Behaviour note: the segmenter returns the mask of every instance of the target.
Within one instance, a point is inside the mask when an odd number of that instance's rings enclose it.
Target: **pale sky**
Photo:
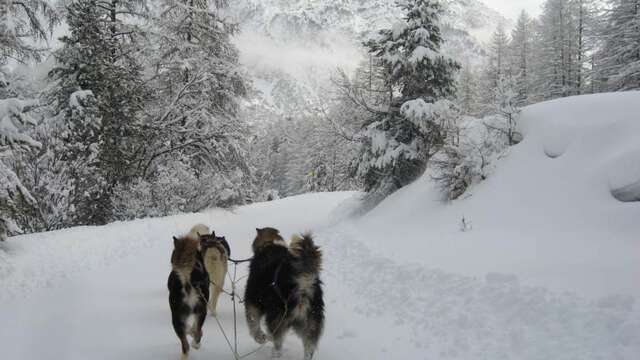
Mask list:
[[[515,21],[523,9],[527,11],[531,17],[537,17],[540,13],[541,6],[545,0],[480,0],[493,9],[498,11],[505,16]]]

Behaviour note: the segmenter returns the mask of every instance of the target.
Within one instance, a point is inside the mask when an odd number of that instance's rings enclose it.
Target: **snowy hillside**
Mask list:
[[[3,358],[16,359],[178,359],[178,342],[171,328],[166,287],[172,235],[184,232],[195,222],[204,222],[228,237],[236,257],[248,256],[254,227],[271,225],[280,228],[287,235],[307,229],[313,230],[324,252],[328,324],[316,359],[637,359],[640,352],[640,312],[636,303],[640,296],[639,188],[640,125],[636,117],[640,109],[640,92],[568,98],[527,107],[522,118],[523,141],[498,163],[495,172],[484,182],[471,189],[462,199],[449,204],[441,203],[428,175],[393,195],[365,217],[353,221],[342,217],[360,195],[352,193],[311,194],[243,207],[231,212],[213,210],[198,214],[116,223],[101,227],[84,227],[11,238],[0,246],[0,284],[0,342]],[[206,321],[203,349],[192,354],[193,359],[232,358],[213,318]],[[240,354],[255,349],[240,312],[239,330]],[[301,358],[301,345],[293,335],[285,343],[284,360]],[[231,328],[232,310],[228,296],[221,299],[220,317],[228,332]],[[248,358],[263,359],[270,355],[269,345]],[[459,230],[462,217],[467,220],[467,232]]]
[[[499,162],[493,175],[451,204],[444,204],[428,175],[390,197],[356,226],[366,239],[371,235],[370,246],[404,260],[418,261],[464,274],[477,275],[492,272],[516,273],[525,283],[574,290],[586,295],[599,296],[614,293],[631,293],[639,297],[640,259],[640,207],[638,202],[640,174],[640,123],[636,120],[640,108],[640,92],[573,97],[544,103],[524,108],[521,123],[524,141],[511,149],[510,153]],[[473,229],[467,232],[459,231],[463,216]],[[399,230],[386,224],[401,222],[406,225]],[[390,237],[403,239],[396,241],[386,241]]]
[[[359,39],[365,38],[378,30],[393,25],[402,15],[394,1],[380,0],[313,1],[305,0],[282,1],[276,0],[259,1],[253,0],[243,0],[233,3],[232,10],[245,30],[257,31],[282,40],[298,40],[302,38],[315,38],[318,34],[330,29],[347,34],[352,34]],[[479,41],[486,41],[493,30],[501,22],[506,25],[510,22],[504,16],[477,0],[447,0],[442,2],[447,9],[443,22],[446,28],[453,28],[468,32],[468,36]]]

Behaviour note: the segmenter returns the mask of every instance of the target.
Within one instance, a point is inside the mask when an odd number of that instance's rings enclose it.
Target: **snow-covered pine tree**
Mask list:
[[[0,241],[5,240],[7,236],[14,235],[23,231],[18,225],[31,215],[37,205],[35,200],[6,161],[14,158],[16,152],[28,151],[33,148],[38,148],[42,145],[36,141],[23,130],[26,125],[35,125],[35,120],[28,115],[28,110],[37,103],[30,101],[26,101],[14,98],[0,100],[0,227]]]
[[[498,24],[498,26],[492,35],[488,48],[488,58],[485,73],[486,83],[487,89],[496,89],[501,78],[511,74],[509,51],[510,40],[506,32],[503,24]]]
[[[40,58],[43,49],[37,46],[39,42],[47,40],[50,32],[59,21],[59,15],[48,1],[41,0],[25,0],[21,1],[0,1],[0,242],[10,235],[21,233],[20,223],[24,223],[34,213],[36,201],[10,166],[22,153],[42,146],[24,131],[25,125],[35,125],[35,121],[28,114],[29,110],[37,104],[33,101],[20,98],[11,75],[4,66],[9,59],[20,61]]]
[[[594,0],[585,0],[585,30],[585,43],[584,66],[584,92],[589,93],[607,92],[606,85],[606,81],[603,81],[605,74],[601,66],[602,57],[608,56],[602,52],[606,43],[605,28],[607,26],[605,6],[605,2]]]
[[[528,105],[532,101],[533,91],[531,84],[532,68],[533,44],[534,36],[533,21],[526,11],[523,10],[518,18],[517,23],[511,34],[511,40],[509,48],[510,54],[510,60],[513,76],[515,77],[517,97],[517,102],[518,106]]]
[[[473,65],[467,60],[462,66],[457,82],[457,103],[459,104],[460,110],[464,115],[476,116],[483,112],[484,107],[481,103],[481,93],[480,86],[481,78],[477,75],[482,72],[478,67]]]
[[[146,90],[141,75],[141,67],[134,58],[136,29],[120,20],[120,16],[131,13],[138,1],[121,1],[107,2],[96,0],[76,0],[67,5],[67,23],[71,34],[62,38],[62,48],[53,53],[58,63],[49,76],[56,82],[49,92],[55,113],[64,118],[68,128],[65,140],[68,144],[64,160],[76,168],[72,170],[74,215],[71,224],[104,224],[112,218],[112,200],[113,190],[119,183],[127,181],[134,173],[139,154],[146,145],[139,131],[139,115],[143,106]]]
[[[543,10],[538,28],[539,32],[535,45],[537,56],[535,87],[542,100],[575,95],[580,92],[580,82],[581,66],[579,52],[579,22],[574,11],[576,7],[572,5],[572,0],[548,0],[543,6]]]
[[[161,0],[151,18],[151,27],[147,49],[147,67],[154,73],[148,85],[154,89],[154,94],[145,107],[147,114],[144,127],[147,146],[140,169],[140,173],[146,185],[137,184],[136,188],[162,186],[164,191],[155,191],[156,195],[146,207],[160,209],[171,208],[170,203],[178,200],[171,195],[188,190],[182,183],[192,178],[190,194],[182,194],[189,200],[184,211],[196,211],[209,206],[227,206],[245,202],[252,196],[252,184],[251,173],[247,160],[247,126],[238,115],[239,99],[246,94],[246,82],[238,64],[238,51],[229,39],[238,27],[222,17],[225,1],[201,0]],[[122,196],[129,197],[128,190],[124,187]],[[147,201],[146,194],[139,194],[142,201]],[[173,182],[176,191],[170,190]]]
[[[599,53],[600,63],[600,70],[608,91],[620,91],[640,89],[640,0],[609,0],[607,3],[608,7],[603,28],[604,43]]]
[[[459,64],[440,53],[440,49],[443,42],[439,22],[443,12],[442,4],[436,0],[401,0],[396,3],[405,14],[404,19],[394,25],[392,29],[380,30],[378,38],[364,43],[370,52],[381,62],[387,73],[389,85],[393,86],[402,95],[395,99],[393,107],[406,101],[421,98],[428,100],[433,100],[452,95],[455,91],[455,83],[453,79],[456,71],[460,68]]]
[[[357,164],[359,176],[363,182],[371,203],[375,203],[391,193],[415,180],[424,172],[427,162],[443,143],[446,136],[445,124],[446,120],[440,117],[436,108],[443,109],[449,105],[433,106],[436,101],[455,94],[455,74],[460,68],[459,64],[439,53],[443,41],[438,23],[443,11],[440,1],[426,0],[405,0],[396,2],[405,14],[404,18],[390,29],[381,30],[376,38],[365,43],[366,47],[383,70],[385,85],[390,91],[389,107],[385,109],[373,109],[361,135],[363,143]]]
[[[82,163],[70,164],[62,159],[67,155],[67,148],[69,144],[65,142],[69,131],[63,117],[52,118],[46,115],[30,132],[35,140],[41,143],[42,147],[19,153],[13,163],[17,175],[36,201],[37,205],[32,215],[18,225],[26,232],[34,232],[56,230],[70,225],[70,221],[73,217],[74,209],[72,198],[74,185],[72,179],[71,174],[86,168]],[[37,110],[48,115],[48,110],[45,106]]]
[[[14,59],[20,61],[31,59],[40,59],[43,54],[44,49],[38,46],[38,42],[45,41],[49,38],[54,26],[60,22],[60,15],[48,0],[22,0],[20,1],[4,1],[0,2],[0,66],[4,65],[7,59]]]
[[[598,45],[599,40],[599,18],[601,17],[600,2],[596,0],[571,0],[570,5],[570,10],[573,17],[574,31],[573,44],[576,60],[576,78],[575,82],[578,94],[593,92],[592,80],[590,68],[592,67],[592,57]]]

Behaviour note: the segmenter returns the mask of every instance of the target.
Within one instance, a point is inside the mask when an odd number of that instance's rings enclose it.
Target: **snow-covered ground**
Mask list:
[[[166,286],[172,235],[186,232],[193,223],[204,222],[229,239],[234,257],[248,257],[255,227],[276,226],[286,234],[312,229],[324,251],[327,310],[327,327],[316,359],[640,359],[640,313],[636,299],[640,298],[640,207],[637,186],[640,181],[640,92],[571,98],[528,107],[523,114],[522,125],[525,140],[500,161],[494,174],[455,203],[443,204],[427,176],[390,197],[371,213],[358,220],[345,220],[342,216],[359,195],[352,193],[311,194],[238,208],[232,212],[213,210],[209,212],[88,227],[11,238],[0,246],[0,352],[2,359],[178,359],[179,344],[171,328]],[[192,352],[192,359],[233,359],[213,318],[207,319],[202,350]],[[239,336],[240,354],[257,348],[248,335],[240,306]],[[291,335],[285,345],[284,359],[302,358],[301,344]],[[231,331],[232,307],[227,296],[221,299],[220,321]],[[261,360],[270,356],[269,345],[248,358]],[[471,225],[467,232],[459,231],[463,215]],[[246,273],[246,265],[241,265],[239,277]]]
[[[640,201],[622,203],[613,196],[626,188],[626,198],[640,200],[640,91],[575,97],[538,104],[524,109],[521,120],[524,141],[511,149],[509,154],[498,163],[494,174],[462,196],[462,200],[444,205],[428,175],[393,195],[356,225],[358,232],[368,239],[368,246],[393,258],[417,262],[467,275],[480,275],[492,272],[514,273],[525,283],[561,291],[568,290],[595,297],[618,293],[633,294],[640,299]],[[466,233],[459,230],[463,216],[472,229]]]

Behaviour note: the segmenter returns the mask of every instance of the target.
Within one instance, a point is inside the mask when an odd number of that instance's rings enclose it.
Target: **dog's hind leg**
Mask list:
[[[181,359],[183,360],[187,359],[189,351],[189,344],[187,339],[187,335],[185,327],[185,323],[182,320],[180,316],[173,312],[172,317],[172,323],[176,334],[180,340],[181,344],[181,350],[182,354]]]
[[[246,304],[246,309],[245,313],[248,326],[251,335],[258,344],[263,344],[267,341],[267,337],[260,327],[260,321],[262,317],[261,311],[254,305],[250,304]]]
[[[217,315],[217,304],[220,294],[222,293],[224,281],[224,277],[220,278],[222,279],[215,279],[219,281],[219,282],[214,285],[213,283],[211,286],[211,297],[210,297],[208,306],[210,314],[214,316]]]
[[[227,271],[227,259],[215,249],[211,249],[207,251],[205,259],[207,269],[208,269],[211,284],[210,287],[210,291],[211,295],[208,304],[208,310],[213,317],[217,314],[217,305],[220,294],[223,292],[225,278]]]
[[[286,334],[289,329],[289,324],[286,324],[284,319],[281,316],[276,319],[270,319],[267,323],[268,328],[271,335],[273,339],[274,348],[272,352],[272,358],[280,358],[282,355],[282,347]]]
[[[303,338],[304,356],[304,360],[312,360],[314,354],[318,344],[310,339]]]
[[[298,336],[302,339],[304,350],[304,360],[311,360],[315,352],[322,330],[322,324],[318,323],[312,319],[308,319],[306,324],[304,323],[299,323],[294,325],[294,329]]]
[[[193,334],[193,338],[192,347],[195,349],[199,349],[201,345],[201,341],[203,334],[202,327],[204,323],[206,316],[206,311],[204,311],[204,307],[203,307],[201,312],[199,313],[196,321],[193,326],[194,326],[192,334]]]
[[[189,350],[190,350],[188,340],[186,334],[182,334],[180,337],[182,354],[181,356],[181,360],[185,360],[188,358]]]

